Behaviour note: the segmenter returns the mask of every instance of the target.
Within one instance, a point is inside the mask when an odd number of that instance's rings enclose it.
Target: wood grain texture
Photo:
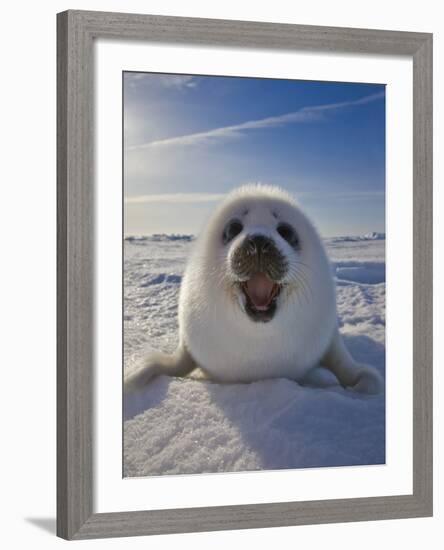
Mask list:
[[[93,237],[94,233],[93,214],[93,191],[92,148],[93,142],[92,111],[92,41],[77,18],[68,12],[58,16],[58,243],[58,295],[57,434],[58,440],[57,453],[57,533],[64,538],[72,538],[92,513],[92,421],[93,335]]]
[[[94,514],[84,525],[73,539],[88,539],[102,537],[139,536],[172,533],[201,532],[207,531],[275,527],[315,524],[422,517],[428,514],[416,496],[410,495],[385,497],[350,499],[243,505],[130,512]]]
[[[216,45],[227,47],[236,46],[268,49],[272,48],[361,53],[376,53],[396,55],[412,55],[416,52],[428,35],[424,33],[389,31],[349,28],[329,27],[243,21],[177,17],[138,14],[74,11],[75,16],[82,21],[82,25],[95,37],[106,38],[136,39],[152,42]]]
[[[59,16],[57,22],[57,531],[60,536],[66,536],[67,532],[64,527],[67,522],[66,504],[68,497],[68,467],[66,451],[68,447],[67,412],[67,271],[67,187],[66,183],[67,165],[67,141],[66,137],[67,113],[67,16]]]
[[[423,501],[431,516],[433,504],[433,356],[433,208],[433,80],[432,38],[430,35],[413,56],[413,151],[414,155],[413,170],[413,286],[414,290],[413,303],[413,416],[413,426],[414,438],[413,442],[414,494]]]
[[[57,535],[67,539],[77,539],[249,528],[428,516],[432,514],[432,40],[431,34],[359,29],[351,29],[112,13],[69,11],[57,15],[58,77],[57,131],[58,249],[57,278],[58,289],[57,416]],[[201,44],[228,47],[346,52],[361,54],[404,55],[413,57],[414,115],[413,171],[414,179],[414,324],[413,330],[414,378],[413,458],[414,462],[413,494],[384,497],[112,513],[93,514],[93,360],[94,246],[93,119],[93,41],[98,38],[133,39],[166,43]]]

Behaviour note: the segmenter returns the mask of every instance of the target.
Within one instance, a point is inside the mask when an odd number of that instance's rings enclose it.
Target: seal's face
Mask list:
[[[304,284],[303,240],[301,236],[306,232],[303,215],[295,206],[283,201],[261,198],[247,197],[243,200],[237,201],[223,213],[224,223],[219,235],[228,286],[238,305],[251,321],[265,323],[271,321],[297,287]]]

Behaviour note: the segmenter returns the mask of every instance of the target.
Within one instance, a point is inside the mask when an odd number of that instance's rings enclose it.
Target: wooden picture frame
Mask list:
[[[432,34],[423,33],[324,27],[83,11],[67,11],[57,15],[58,83],[57,105],[58,269],[57,425],[57,534],[66,539],[77,539],[250,528],[432,516]],[[93,342],[94,212],[93,158],[93,43],[96,38],[133,39],[162,42],[257,48],[344,52],[407,56],[413,59],[413,289],[413,494],[360,498],[109,513],[93,513]]]

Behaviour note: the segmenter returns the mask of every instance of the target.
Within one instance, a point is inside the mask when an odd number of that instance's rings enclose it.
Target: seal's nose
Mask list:
[[[247,251],[252,255],[259,254],[257,255],[265,254],[269,252],[273,246],[273,241],[269,238],[263,235],[249,235],[246,239],[245,246]]]

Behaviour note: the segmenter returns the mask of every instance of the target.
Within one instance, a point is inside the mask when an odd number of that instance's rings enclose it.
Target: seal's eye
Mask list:
[[[227,225],[224,230],[223,237],[223,243],[226,244],[229,242],[242,232],[243,228],[243,227],[242,223],[238,220],[231,220]]]
[[[286,223],[282,223],[277,226],[277,231],[282,238],[295,249],[299,246],[299,240],[298,236],[292,226]]]

